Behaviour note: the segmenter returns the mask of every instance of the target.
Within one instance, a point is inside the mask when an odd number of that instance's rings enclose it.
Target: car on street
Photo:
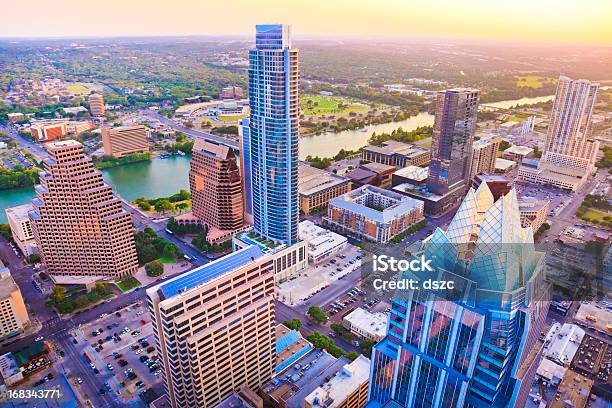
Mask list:
[[[40,336],[36,338],[35,341],[38,342],[44,340],[44,337],[42,336]]]

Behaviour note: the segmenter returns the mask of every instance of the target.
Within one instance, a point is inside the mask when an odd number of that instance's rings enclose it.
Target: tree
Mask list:
[[[164,247],[163,252],[163,257],[168,258],[176,258],[178,249],[174,244],[168,242]]]
[[[145,265],[145,270],[148,276],[151,277],[155,277],[160,276],[162,275],[164,271],[164,267],[162,263],[158,260],[155,260],[150,262]]]
[[[31,264],[39,263],[41,259],[39,254],[31,254],[26,257],[27,262]]]
[[[316,306],[311,306],[308,310],[308,315],[316,322],[320,324],[325,324],[328,320],[328,316],[323,311],[320,307]]]
[[[366,355],[370,355],[372,350],[372,348],[376,343],[375,341],[367,339],[361,340],[359,345],[362,352]]]
[[[299,330],[301,327],[301,321],[298,319],[290,319],[292,320],[288,320],[283,323],[285,326],[292,330]]]
[[[353,361],[358,358],[360,354],[356,352],[353,351],[346,354],[346,358],[350,360],[351,361]]]
[[[510,147],[511,147],[511,145],[508,141],[504,140],[502,140],[499,146],[499,151],[504,151]]]
[[[55,285],[54,287],[53,285],[51,296],[50,294],[50,299],[57,304],[61,302],[65,299],[66,291],[65,287],[57,285]]]
[[[174,207],[172,203],[167,199],[160,199],[162,200],[158,200],[155,204],[155,209],[157,212],[164,213],[173,210]]]
[[[82,296],[79,296],[74,300],[74,304],[76,308],[81,308],[86,307],[89,303],[89,301],[87,297],[83,295],[80,295]]]

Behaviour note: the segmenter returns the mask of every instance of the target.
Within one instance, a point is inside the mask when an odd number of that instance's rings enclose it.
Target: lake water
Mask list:
[[[102,171],[104,179],[109,184],[124,198],[130,201],[140,197],[153,198],[169,196],[177,192],[181,189],[189,189],[188,176],[190,156],[173,156],[166,159],[157,158],[146,162],[141,162],[113,168]],[[385,132],[389,133],[401,126],[406,131],[413,130],[419,126],[433,125],[434,115],[422,112],[403,121],[368,126],[365,132],[360,129],[343,131],[338,133],[329,132],[314,136],[300,137],[300,147],[299,156],[301,160],[310,155],[324,157],[333,157],[340,149],[355,150],[366,145],[373,132],[379,134]],[[6,215],[3,209],[28,203],[34,196],[34,188],[22,188],[9,190],[0,190],[0,223],[7,223]],[[506,108],[520,104],[534,103],[551,100],[553,96],[527,98],[491,103],[486,105],[502,108]]]

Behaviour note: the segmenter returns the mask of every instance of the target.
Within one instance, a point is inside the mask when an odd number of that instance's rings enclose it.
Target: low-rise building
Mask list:
[[[556,322],[550,329],[545,339],[544,352],[544,356],[552,361],[565,367],[569,366],[577,352],[580,345],[586,334],[585,330],[576,325],[566,323],[562,325]]]
[[[29,326],[30,322],[27,310],[20,290],[13,278],[8,268],[0,261],[0,344],[1,344],[12,338],[24,333],[25,329]]]
[[[362,151],[362,159],[377,163],[384,164],[398,168],[410,166],[425,166],[429,163],[431,155],[430,150],[413,145],[393,140],[383,142],[382,146],[368,145]]]
[[[385,337],[387,329],[389,315],[381,312],[373,313],[361,308],[357,308],[343,318],[343,326],[359,338],[378,342]]]
[[[429,171],[427,167],[412,166],[409,166],[399,169],[392,174],[392,186],[394,187],[401,184],[408,183],[415,185],[422,185],[426,184],[428,176]]]
[[[149,152],[149,147],[148,142],[149,132],[148,128],[143,125],[137,125],[133,126],[124,126],[112,128],[102,128],[102,139],[104,154],[106,155],[120,158],[133,153],[145,153]]]
[[[514,145],[505,150],[503,153],[503,158],[514,161],[521,164],[523,160],[531,155],[535,151],[531,147]]]
[[[588,178],[586,173],[583,169],[559,166],[546,162],[542,162],[537,160],[523,159],[522,164],[519,168],[518,173],[518,178],[531,183],[546,185],[568,191],[575,191],[585,184]]]
[[[12,353],[10,352],[0,356],[0,375],[2,378],[4,384],[9,387],[23,380],[24,378],[22,370],[19,366]]]
[[[538,200],[534,198],[523,197],[519,199],[519,207],[521,222],[521,226],[524,228],[530,227],[534,233],[546,222],[546,218],[549,210],[550,201],[546,200]]]
[[[412,225],[423,219],[424,206],[423,202],[395,192],[367,185],[335,198],[330,201],[325,222],[343,232],[349,233],[379,243],[386,243],[394,237],[407,230]]]
[[[353,189],[366,185],[371,185],[383,188],[391,187],[391,181],[393,173],[396,171],[396,167],[384,164],[373,162],[369,163],[363,164],[349,172],[345,175],[351,180]]]
[[[7,118],[10,123],[14,123],[19,121],[25,119],[25,115],[22,113],[17,112],[15,113],[9,113],[7,114]]]
[[[500,174],[504,174],[508,173],[517,167],[517,163],[511,160],[509,160],[501,158],[496,158],[495,163],[495,173]]]
[[[85,121],[71,121],[67,123],[67,130],[69,134],[77,135],[83,132],[90,130],[94,128],[93,122],[89,120]]]
[[[370,373],[370,360],[362,355],[350,363],[346,365],[330,379],[312,392],[304,399],[304,408],[361,408],[366,405],[368,394],[368,381]]]
[[[33,208],[31,204],[25,204],[23,205],[5,209],[6,216],[10,227],[12,236],[16,244],[24,255],[28,256],[37,253],[38,251],[31,222],[28,214]]]
[[[65,120],[48,120],[44,121],[37,121],[31,124],[30,128],[30,132],[32,137],[35,141],[42,142],[46,142],[58,139],[65,137],[68,133],[68,122]]]
[[[241,99],[243,96],[243,92],[242,88],[235,86],[232,86],[228,87],[223,87],[219,96],[220,99]]]
[[[324,228],[318,226],[311,221],[306,220],[299,223],[299,238],[308,242],[308,258],[310,262],[317,264],[330,256],[342,250],[346,247],[348,242],[347,238]]]
[[[345,177],[339,176],[333,173],[313,167],[305,163],[300,162],[298,166],[298,189],[300,197],[300,209],[304,214],[308,214],[314,209],[318,209],[326,207],[331,199],[351,191],[351,180]]]

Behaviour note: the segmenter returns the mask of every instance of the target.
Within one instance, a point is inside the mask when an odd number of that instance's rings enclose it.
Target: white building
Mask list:
[[[31,223],[28,214],[33,208],[31,204],[25,204],[23,205],[5,209],[5,211],[12,234],[13,239],[23,254],[27,256],[38,253],[38,248],[35,240]]]
[[[311,221],[307,220],[299,223],[299,238],[302,240],[307,241],[308,249],[308,258],[310,262],[318,263],[330,256],[344,249],[347,245],[347,238],[338,234],[318,226]]]
[[[24,379],[23,374],[12,353],[10,352],[0,356],[0,376],[2,377],[3,381],[6,386],[11,386],[23,380]]]
[[[388,314],[384,313],[372,313],[361,308],[357,308],[346,316],[343,318],[343,325],[354,334],[360,338],[375,341],[377,342],[383,339],[386,334],[388,319]]]
[[[577,325],[569,324],[567,323],[560,327],[559,323],[552,326],[547,336],[544,348],[544,356],[554,362],[564,366],[569,366],[575,355],[585,335],[585,331]]]

